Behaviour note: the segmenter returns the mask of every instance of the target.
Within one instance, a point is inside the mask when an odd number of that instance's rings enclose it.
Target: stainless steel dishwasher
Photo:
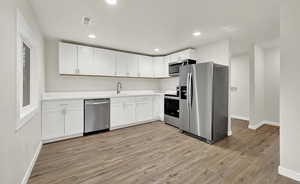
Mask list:
[[[84,113],[84,135],[86,135],[103,131],[109,130],[110,124],[110,99],[94,99],[92,100],[85,100],[84,102],[85,106]]]

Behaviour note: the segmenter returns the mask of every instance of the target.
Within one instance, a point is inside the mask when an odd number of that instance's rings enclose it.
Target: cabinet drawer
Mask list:
[[[58,101],[47,101],[43,102],[43,109],[45,110],[58,109],[64,107],[65,109],[65,107],[73,109],[75,108],[76,109],[83,109],[83,100],[62,100]]]
[[[152,96],[143,96],[141,97],[136,97],[135,101],[136,99],[136,102],[150,102],[148,101],[152,102],[153,98]]]

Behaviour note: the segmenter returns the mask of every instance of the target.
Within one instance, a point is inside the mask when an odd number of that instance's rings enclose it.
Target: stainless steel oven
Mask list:
[[[176,127],[178,128],[180,124],[179,119],[179,102],[179,97],[175,95],[165,95],[164,102],[164,107],[165,111],[164,118],[166,123]]]

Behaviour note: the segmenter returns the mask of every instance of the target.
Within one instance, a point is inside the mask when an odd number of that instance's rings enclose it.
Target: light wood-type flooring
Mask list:
[[[142,184],[232,184],[236,183],[271,184],[296,184],[297,182],[276,174],[279,163],[279,128],[265,125],[257,130],[251,130],[247,128],[247,122],[237,120],[233,120],[233,136],[227,138],[213,145],[209,145],[198,140],[180,133],[177,129],[160,122],[156,122],[85,137],[44,145],[29,180],[29,184]]]

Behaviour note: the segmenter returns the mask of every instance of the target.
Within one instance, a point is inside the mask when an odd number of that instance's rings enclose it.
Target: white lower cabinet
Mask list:
[[[164,97],[162,96],[154,96],[153,99],[153,119],[157,119],[162,120],[164,119]]]
[[[151,120],[153,117],[153,108],[152,110],[153,104],[153,98],[152,96],[149,96],[145,97],[137,97],[136,100],[136,119],[139,123],[139,121],[144,121]]]
[[[122,102],[119,102],[115,103],[111,102],[110,109],[110,114],[111,112],[110,118],[111,116],[110,121],[111,121],[110,126],[113,127],[119,127],[125,124],[126,122],[124,121],[123,112],[124,107]]]
[[[111,121],[111,129],[126,127],[127,125],[135,122],[135,97],[124,97],[122,98],[112,98],[111,101],[111,110],[110,108],[111,115],[110,113]]]
[[[42,112],[43,116],[42,121],[42,138],[44,142],[50,142],[67,138],[75,136],[79,136],[83,134],[84,119],[83,118],[83,100],[64,100],[60,101],[47,101],[43,102]]]
[[[162,114],[164,112],[156,112],[157,111],[164,110],[160,108],[155,108],[155,112],[153,107],[154,99],[156,99],[155,103],[160,100],[162,101],[159,104],[163,103],[163,98],[156,98],[157,96],[142,96],[140,97],[126,97],[112,98],[111,101],[111,107],[110,111],[111,111],[110,115],[111,119],[111,129],[115,129],[120,128],[127,127],[131,125],[135,125],[141,123],[149,122],[157,120],[161,120],[161,118],[158,114]],[[156,113],[157,115],[153,116],[155,115],[152,113]]]
[[[72,109],[66,110],[65,121],[65,135],[68,136],[74,135],[77,134],[83,133],[83,124],[84,126],[83,112],[80,107],[77,109]]]
[[[63,109],[56,109],[52,110],[49,110],[43,113],[43,119],[42,132],[43,140],[47,140],[56,138],[64,136],[65,127],[64,122],[65,116],[62,110]]]

